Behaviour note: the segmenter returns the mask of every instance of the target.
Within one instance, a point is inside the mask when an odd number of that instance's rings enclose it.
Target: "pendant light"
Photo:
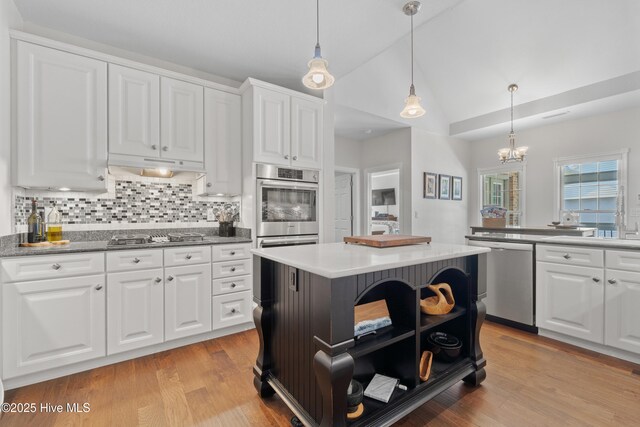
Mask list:
[[[513,93],[519,89],[518,84],[512,84],[507,87],[511,97],[511,109],[510,107],[511,115],[511,129],[509,135],[509,147],[501,149],[498,152],[499,159],[502,164],[513,162],[523,162],[529,148],[525,146],[515,148],[515,134],[513,128]]]
[[[317,6],[317,15],[316,13],[317,20],[316,24],[317,40],[314,57],[308,62],[309,71],[302,79],[303,84],[307,87],[313,89],[326,89],[333,85],[335,78],[331,75],[327,69],[328,63],[321,55],[321,48],[319,42],[319,0],[316,0]]]
[[[413,17],[420,10],[421,4],[419,1],[410,1],[404,5],[403,10],[405,14],[411,16],[411,83],[409,96],[405,100],[405,105],[400,114],[401,117],[406,118],[416,118],[425,114],[425,110],[420,104],[421,98],[415,95],[414,78],[414,63],[413,30]]]

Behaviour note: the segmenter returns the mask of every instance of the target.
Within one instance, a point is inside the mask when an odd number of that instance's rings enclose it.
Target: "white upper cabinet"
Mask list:
[[[256,87],[254,91],[254,161],[280,165],[290,165],[290,97],[272,90]]]
[[[14,171],[14,185],[35,188],[55,188],[66,187],[78,190],[98,191],[106,189],[107,143],[107,63],[97,60],[21,41],[16,41],[16,65],[14,82],[15,88],[14,109],[16,116],[14,146],[17,162]]]
[[[109,154],[116,154],[153,157],[160,157],[160,77],[155,74],[113,64],[109,64]]]
[[[249,79],[243,92],[244,132],[245,148],[253,150],[252,161],[283,166],[317,169],[322,168],[323,122],[323,100],[286,89]]]
[[[204,97],[204,157],[206,174],[199,179],[197,187],[199,195],[214,195],[218,194],[237,195],[241,193],[242,174],[241,169],[241,96],[212,89],[205,88]]]
[[[203,87],[198,85],[161,76],[161,156],[172,159],[178,160],[202,162],[204,153],[203,106]]]
[[[323,137],[322,129],[323,123],[323,113],[321,104],[304,99],[293,97],[291,99],[291,165],[295,167],[314,168],[320,168],[321,164],[322,145]]]

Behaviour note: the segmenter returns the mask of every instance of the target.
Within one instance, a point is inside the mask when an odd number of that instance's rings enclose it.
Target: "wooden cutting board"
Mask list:
[[[59,241],[51,242],[45,241],[47,242],[29,243],[20,243],[19,247],[49,247],[68,244],[71,242],[68,240],[61,240]]]
[[[406,235],[388,234],[383,235],[354,236],[344,237],[344,242],[347,243],[359,244],[367,246],[381,248],[403,246],[424,243],[431,243],[431,237]]]

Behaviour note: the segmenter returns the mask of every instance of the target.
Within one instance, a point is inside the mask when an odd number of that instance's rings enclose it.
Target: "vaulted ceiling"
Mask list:
[[[417,91],[427,97],[437,125],[424,120],[425,126],[441,132],[444,122],[453,129],[487,128],[505,121],[509,97],[506,86],[514,81],[520,85],[515,104],[539,105],[530,111],[544,114],[548,99],[595,84],[640,71],[640,0],[423,0],[423,10],[415,18]],[[179,1],[173,0],[14,0],[25,21],[81,37],[240,81],[250,76],[296,88],[312,54],[315,41],[315,2],[311,0],[246,0],[242,1],[202,0]],[[395,120],[409,85],[408,35],[409,19],[400,11],[406,0],[320,0],[322,49],[336,78],[356,87],[359,81],[368,84],[357,90],[343,88],[345,100],[368,90],[365,112],[378,92],[380,108],[367,111]],[[617,91],[625,95],[626,105],[640,103],[640,96],[630,102],[629,94],[640,88],[630,83]],[[378,69],[382,58],[393,63],[377,76],[374,87],[369,76]],[[584,96],[564,97],[566,104],[584,102]],[[595,97],[609,98],[612,93],[605,91]],[[616,103],[607,98],[608,109],[615,108]],[[358,106],[345,102],[351,109]]]

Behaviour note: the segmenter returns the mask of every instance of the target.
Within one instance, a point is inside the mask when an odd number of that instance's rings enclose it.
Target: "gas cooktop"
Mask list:
[[[143,234],[126,234],[114,235],[108,243],[110,245],[135,245],[148,244],[172,242],[186,242],[203,241],[205,236],[206,235],[199,233],[187,232],[185,233],[180,233],[158,234],[151,235]]]

